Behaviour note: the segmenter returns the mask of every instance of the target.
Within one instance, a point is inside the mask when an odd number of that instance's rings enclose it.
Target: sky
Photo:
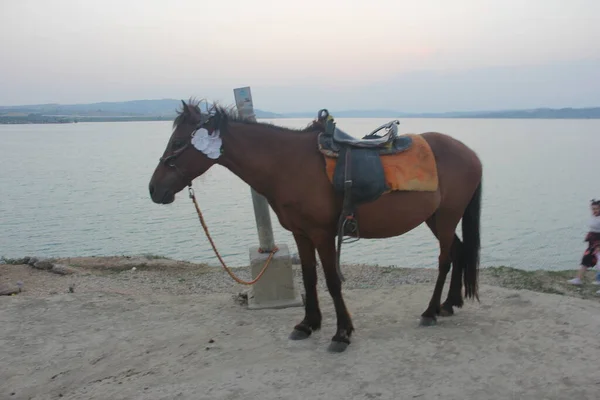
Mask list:
[[[0,0],[0,105],[51,103],[65,104],[146,99],[198,97],[233,104],[233,87],[251,86],[256,108],[277,112],[309,111],[316,109],[383,109],[412,112],[429,112],[550,107],[584,107],[600,105],[600,0],[304,0],[300,1],[278,0]]]

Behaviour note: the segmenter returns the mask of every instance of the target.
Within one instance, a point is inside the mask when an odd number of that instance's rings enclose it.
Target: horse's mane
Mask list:
[[[279,126],[271,123],[265,122],[253,121],[241,116],[235,107],[225,107],[215,102],[210,106],[205,100],[198,100],[191,98],[187,104],[198,115],[192,115],[184,112],[183,108],[177,111],[177,115],[173,123],[173,130],[183,124],[190,122],[192,117],[196,122],[203,113],[200,107],[201,103],[205,102],[208,113],[213,114],[216,119],[219,129],[224,133],[227,129],[227,125],[231,122],[262,126],[283,132],[296,133],[304,133],[308,132],[321,131],[321,125],[313,121],[304,128],[298,129]]]

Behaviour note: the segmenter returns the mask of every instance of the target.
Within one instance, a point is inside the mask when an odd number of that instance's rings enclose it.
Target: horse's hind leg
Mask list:
[[[441,305],[440,314],[442,316],[450,316],[454,314],[453,306],[460,308],[464,305],[462,294],[462,276],[464,265],[462,257],[462,251],[463,245],[459,238],[455,235],[451,251],[452,265],[452,272],[449,289],[446,301]]]
[[[435,324],[436,320],[436,316],[440,313],[440,309],[441,297],[446,278],[451,266],[452,260],[452,251],[455,235],[455,230],[460,219],[450,218],[450,215],[445,215],[439,210],[426,221],[432,231],[439,241],[440,249],[440,253],[438,258],[439,270],[433,294],[428,307],[421,317],[421,325],[427,326]]]

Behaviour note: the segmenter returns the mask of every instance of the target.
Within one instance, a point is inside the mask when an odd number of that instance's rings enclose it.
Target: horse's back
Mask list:
[[[421,134],[429,144],[435,156],[437,167],[439,183],[439,189],[442,202],[450,206],[458,206],[466,201],[468,203],[480,184],[482,179],[482,164],[476,152],[461,141],[447,134],[436,132],[426,132]]]
[[[420,134],[428,143],[432,150],[436,158],[436,162],[438,165],[438,171],[448,168],[457,168],[461,175],[466,170],[471,171],[473,175],[479,179],[481,177],[482,167],[481,161],[475,151],[461,141],[447,134],[436,132],[426,132]]]

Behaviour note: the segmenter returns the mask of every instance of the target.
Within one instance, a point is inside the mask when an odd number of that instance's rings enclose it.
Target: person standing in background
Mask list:
[[[598,259],[600,256],[600,200],[594,200],[591,201],[591,210],[592,216],[589,223],[589,231],[585,239],[588,243],[588,247],[585,251],[581,261],[581,267],[576,277],[567,282],[578,286],[579,285],[583,284],[584,273],[598,264]],[[593,283],[600,286],[600,271],[596,273],[596,278]],[[600,294],[600,289],[595,293]]]

